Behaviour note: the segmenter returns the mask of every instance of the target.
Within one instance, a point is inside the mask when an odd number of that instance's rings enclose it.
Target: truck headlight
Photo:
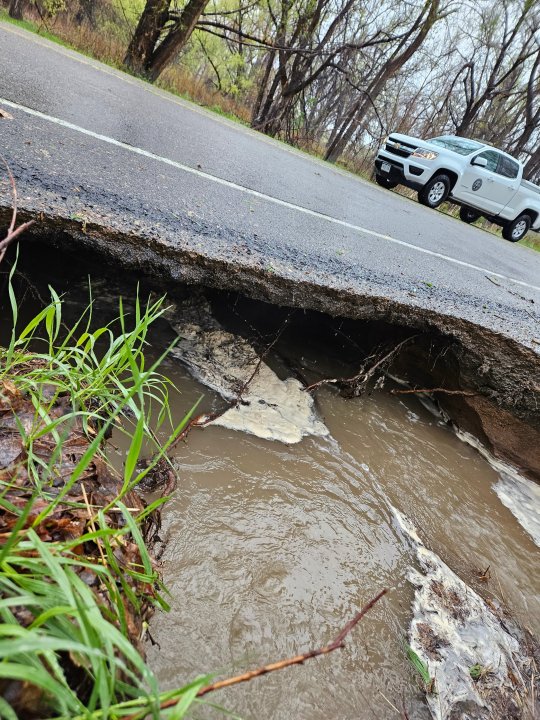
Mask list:
[[[412,153],[411,157],[416,157],[421,158],[427,160],[432,160],[438,157],[439,153],[430,150],[424,149],[418,149],[413,153]]]

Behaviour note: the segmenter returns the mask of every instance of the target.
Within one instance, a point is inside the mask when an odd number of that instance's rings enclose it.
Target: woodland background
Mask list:
[[[362,173],[370,171],[375,150],[390,130],[426,137],[447,133],[482,139],[523,160],[527,178],[540,182],[540,0],[238,0],[0,0],[5,15],[28,21],[74,47],[238,119],[260,131]]]

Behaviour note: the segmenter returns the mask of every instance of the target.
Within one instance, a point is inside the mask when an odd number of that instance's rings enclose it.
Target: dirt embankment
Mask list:
[[[108,269],[123,268],[180,297],[187,295],[191,286],[201,286],[221,291],[234,291],[254,300],[270,303],[274,308],[297,308],[352,322],[349,331],[373,346],[400,340],[412,333],[417,334],[414,342],[407,345],[392,368],[392,372],[401,376],[414,388],[433,390],[432,395],[458,428],[475,436],[494,456],[511,464],[528,477],[540,482],[540,458],[536,450],[540,443],[540,346],[533,339],[529,345],[468,320],[379,296],[358,294],[352,290],[296,277],[288,277],[270,269],[247,263],[239,265],[218,257],[169,247],[165,244],[88,225],[77,220],[70,221],[41,217],[31,231],[28,242],[51,248],[51,252],[84,254],[101,268],[105,258]]]

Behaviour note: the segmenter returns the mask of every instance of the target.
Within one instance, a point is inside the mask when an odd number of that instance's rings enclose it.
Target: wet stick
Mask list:
[[[9,245],[21,234],[32,225],[34,221],[29,221],[16,228],[17,210],[17,191],[15,181],[13,175],[7,162],[1,154],[0,159],[5,166],[11,186],[12,202],[12,216],[10,225],[8,229],[6,237],[0,241],[0,262],[2,261]]]
[[[394,395],[413,394],[429,394],[438,393],[450,395],[469,396],[476,396],[480,393],[464,390],[454,390],[442,388],[420,389],[415,388],[413,389],[394,389],[390,390],[390,394]]]
[[[204,686],[197,692],[196,697],[201,697],[215,691],[245,682],[269,673],[295,665],[303,664],[304,662],[313,658],[328,654],[345,646],[345,639],[373,606],[387,593],[389,589],[383,589],[380,593],[367,603],[341,631],[330,644],[297,656],[272,663],[236,676]],[[161,710],[175,706],[179,701],[177,697],[166,701],[159,706]],[[141,717],[141,713],[136,713],[129,716],[124,720],[136,720]]]

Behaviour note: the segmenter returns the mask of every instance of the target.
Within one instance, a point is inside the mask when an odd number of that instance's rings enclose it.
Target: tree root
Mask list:
[[[347,397],[357,397],[361,395],[367,384],[382,367],[390,363],[406,344],[419,336],[415,334],[398,343],[394,348],[378,359],[373,355],[368,357],[357,374],[349,378],[333,378],[320,380],[312,384],[305,388],[305,392],[311,392],[326,384],[336,384],[340,389],[341,394]],[[373,364],[369,365],[370,360],[376,360]]]

